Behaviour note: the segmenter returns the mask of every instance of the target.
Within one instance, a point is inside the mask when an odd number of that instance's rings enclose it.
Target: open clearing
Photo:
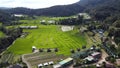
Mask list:
[[[17,55],[25,54],[33,52],[32,51],[32,46],[36,46],[38,49],[41,48],[57,48],[60,50],[56,53],[59,54],[70,55],[70,49],[72,49],[81,48],[83,44],[84,45],[87,45],[86,38],[83,34],[80,34],[79,30],[75,29],[71,31],[65,32],[63,32],[59,26],[53,25],[41,25],[37,26],[40,28],[36,29],[24,29],[24,32],[28,32],[29,33],[28,36],[20,38],[18,38],[12,46],[7,50],[5,51],[7,52],[11,52]]]

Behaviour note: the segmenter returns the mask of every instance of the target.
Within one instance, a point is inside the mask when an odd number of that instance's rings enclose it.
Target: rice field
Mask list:
[[[7,52],[11,52],[15,54],[16,55],[20,55],[30,53],[32,52],[32,46],[36,46],[38,48],[36,49],[43,48],[58,48],[59,51],[56,53],[59,54],[70,55],[70,51],[71,49],[82,48],[82,45],[87,45],[86,38],[84,35],[85,34],[81,34],[78,29],[75,29],[71,31],[63,32],[62,31],[60,27],[61,26],[55,25],[41,25],[37,26],[40,28],[36,29],[24,29],[24,32],[28,32],[29,33],[26,37],[18,38],[12,46],[9,46],[11,47],[7,50],[5,51]]]

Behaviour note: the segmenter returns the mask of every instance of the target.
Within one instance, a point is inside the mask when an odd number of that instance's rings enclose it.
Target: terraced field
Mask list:
[[[70,55],[70,49],[71,49],[81,48],[83,44],[84,45],[86,45],[87,44],[85,36],[82,34],[80,34],[79,30],[75,29],[73,31],[63,32],[61,31],[60,26],[52,25],[39,25],[39,28],[37,29],[24,29],[24,32],[28,32],[29,33],[28,36],[17,39],[13,45],[7,50],[5,50],[13,53],[17,55],[25,54],[27,53],[31,53],[32,51],[32,46],[36,46],[38,49],[41,48],[57,48],[60,50],[56,53],[59,54]]]

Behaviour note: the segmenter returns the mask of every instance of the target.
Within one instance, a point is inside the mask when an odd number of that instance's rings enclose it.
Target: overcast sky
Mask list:
[[[37,9],[38,8],[43,8],[50,7],[56,5],[65,5],[74,3],[80,1],[78,0],[0,0],[0,7],[24,7]]]

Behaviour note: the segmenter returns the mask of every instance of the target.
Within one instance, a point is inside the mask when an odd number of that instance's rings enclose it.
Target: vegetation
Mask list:
[[[24,32],[28,32],[30,34],[26,37],[17,39],[13,45],[6,51],[10,52],[9,51],[14,53],[16,54],[20,54],[31,53],[32,51],[32,46],[36,46],[38,48],[57,48],[60,50],[56,53],[58,54],[61,54],[70,55],[70,49],[82,48],[81,47],[83,46],[81,45],[86,45],[87,43],[86,44],[86,39],[84,35],[80,34],[78,30],[76,29],[72,31],[66,32],[62,32],[59,26],[53,25],[44,26],[46,25],[40,25],[38,29],[24,29],[23,33]]]
[[[0,53],[6,49],[6,48],[12,44],[15,39],[16,41],[16,37],[17,38],[21,35],[22,31],[22,29],[18,28],[16,28],[8,29],[3,26],[0,26],[1,30],[0,28],[2,38],[1,36],[0,40]],[[3,35],[3,36],[2,37],[2,35]]]

